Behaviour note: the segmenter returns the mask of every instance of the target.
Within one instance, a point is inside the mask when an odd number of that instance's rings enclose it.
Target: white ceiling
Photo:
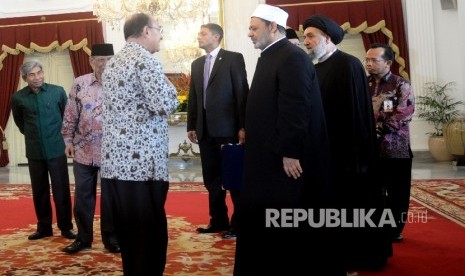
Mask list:
[[[64,13],[68,13],[86,11],[92,11],[92,7],[94,0],[26,0],[0,0],[0,18],[6,18],[26,16],[42,15],[51,14]]]

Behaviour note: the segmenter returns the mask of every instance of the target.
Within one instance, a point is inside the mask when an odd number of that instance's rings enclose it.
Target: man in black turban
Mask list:
[[[344,33],[341,27],[331,19],[321,15],[313,15],[304,22],[304,44],[310,56],[319,62],[315,65],[324,107],[331,155],[330,159],[331,185],[334,196],[331,208],[345,209],[349,217],[353,217],[353,213],[362,210],[366,213],[372,209],[377,210],[371,218],[375,224],[379,225],[379,216],[383,208],[382,187],[375,178],[376,165],[378,156],[373,109],[367,83],[365,70],[361,62],[355,57],[339,50],[336,45],[342,41]],[[382,268],[392,253],[392,245],[384,228],[355,227],[353,228],[338,228],[328,240],[338,240],[338,246],[347,270],[369,270]]]
[[[303,26],[305,30],[309,27],[313,27],[319,29],[329,36],[334,44],[337,45],[343,40],[344,36],[344,32],[342,28],[334,21],[324,16],[318,15],[313,15],[305,21]]]

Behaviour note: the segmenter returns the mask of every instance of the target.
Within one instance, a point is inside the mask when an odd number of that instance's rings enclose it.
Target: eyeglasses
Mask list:
[[[150,26],[148,25],[147,27],[158,30],[160,33],[161,35],[163,32],[163,27],[161,26],[158,27],[154,26]]]
[[[95,57],[93,59],[94,61],[99,64],[103,64],[107,62],[111,59],[111,56],[107,56],[109,57],[97,57],[99,58]]]
[[[375,58],[365,58],[365,63],[370,63],[368,62],[374,63],[378,63],[382,61],[384,61],[384,59],[380,58],[381,59]]]

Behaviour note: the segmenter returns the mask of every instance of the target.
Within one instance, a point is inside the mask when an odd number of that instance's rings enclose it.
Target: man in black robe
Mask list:
[[[239,232],[237,240],[234,275],[323,275],[315,266],[322,264],[316,259],[324,256],[316,243],[323,228],[310,228],[306,221],[296,225],[283,225],[281,219],[276,220],[278,225],[266,225],[270,220],[269,211],[293,210],[319,207],[322,202],[329,177],[327,169],[329,158],[324,114],[314,66],[306,53],[286,40],[285,31],[287,13],[277,7],[261,4],[255,10],[250,20],[249,35],[256,48],[262,50],[252,82],[246,108],[245,128],[246,134],[245,142],[244,181],[241,193],[239,224]],[[340,274],[327,273],[324,275],[346,275],[342,269]],[[325,270],[334,269],[326,266]]]
[[[384,204],[381,184],[373,181],[378,157],[373,110],[364,68],[361,62],[355,57],[337,49],[337,45],[343,40],[344,33],[341,27],[331,19],[320,15],[313,15],[304,22],[304,43],[309,53],[310,57],[317,61],[315,65],[324,107],[331,155],[330,167],[331,175],[331,185],[334,190],[332,206],[339,209],[346,209],[349,217],[358,210],[365,210],[376,209],[375,214],[370,218],[378,225],[380,214],[383,210]],[[383,267],[388,257],[392,256],[392,246],[383,227],[365,227],[336,228],[342,251],[342,256],[348,270],[359,269],[379,269]]]

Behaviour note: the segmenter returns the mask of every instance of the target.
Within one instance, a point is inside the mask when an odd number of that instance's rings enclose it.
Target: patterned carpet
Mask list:
[[[414,180],[412,183],[411,198],[423,205],[438,212],[439,213],[465,227],[465,180],[461,179],[452,179],[448,180]]]
[[[99,217],[97,215],[94,223],[94,240],[92,249],[73,255],[67,255],[60,250],[72,241],[56,236],[35,241],[28,241],[26,237],[35,231],[35,224],[31,224],[27,227],[9,227],[0,229],[0,275],[110,275],[122,275],[120,255],[109,253],[104,250],[100,235],[95,233],[100,233]],[[199,235],[195,231],[199,224],[193,224],[190,217],[185,217],[168,215],[169,239],[167,263],[164,275],[232,275],[232,269],[234,260],[235,240],[224,240],[218,235]],[[16,206],[32,205],[30,185],[0,185],[0,212],[12,212],[11,207]],[[183,201],[187,204],[196,204],[188,200],[206,201],[205,189],[201,183],[185,183],[170,185],[171,203],[176,205]],[[27,221],[35,221],[32,206],[29,206]],[[201,206],[202,219],[206,216]],[[168,205],[166,210],[176,208]],[[185,208],[196,209],[188,206]],[[167,204],[171,204],[169,198]],[[56,223],[53,227],[57,229]],[[186,210],[179,210],[180,213]]]

